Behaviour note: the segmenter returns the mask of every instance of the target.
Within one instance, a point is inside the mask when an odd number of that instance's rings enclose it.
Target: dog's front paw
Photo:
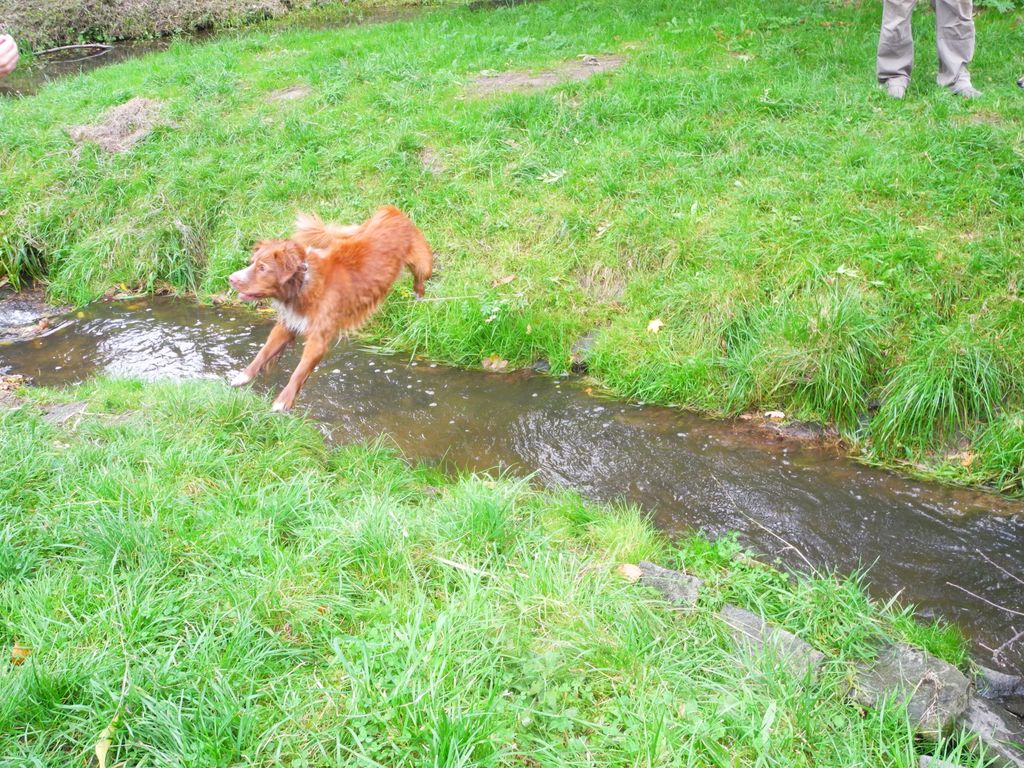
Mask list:
[[[288,411],[291,407],[291,403],[289,403],[278,400],[273,403],[271,410],[271,412],[276,413],[282,413]]]
[[[240,387],[249,384],[254,378],[243,371],[232,377],[229,383],[233,387]]]

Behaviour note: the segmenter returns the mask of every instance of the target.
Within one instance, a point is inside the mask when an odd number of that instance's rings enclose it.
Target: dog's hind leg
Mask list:
[[[274,401],[272,411],[276,412],[290,410],[307,378],[326,353],[329,339],[318,333],[307,336],[301,359],[286,386]]]
[[[414,293],[419,298],[423,297],[425,289],[425,281],[431,277],[433,262],[433,255],[430,247],[424,236],[418,229],[414,231],[410,247],[405,259],[406,265],[414,277]]]
[[[272,329],[266,342],[249,366],[231,380],[230,385],[237,387],[250,383],[268,364],[281,354],[284,349],[295,337],[295,333],[287,328],[284,324],[278,322]]]

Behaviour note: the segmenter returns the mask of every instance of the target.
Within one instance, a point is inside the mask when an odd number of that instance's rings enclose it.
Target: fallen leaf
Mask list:
[[[636,564],[622,564],[617,569],[617,573],[631,583],[636,583],[641,579],[643,574],[641,569]]]
[[[485,370],[497,372],[505,370],[510,363],[497,355],[492,355],[482,360],[482,366]]]
[[[95,754],[99,768],[106,768],[107,755],[111,746],[116,729],[118,718],[117,714],[108,725],[100,734],[95,746]]]
[[[588,387],[584,389],[585,394],[590,395],[594,392],[592,387]]]
[[[764,413],[764,418],[771,420],[781,420],[785,419],[785,413],[781,411],[774,410],[772,411],[768,411]]]
[[[510,283],[516,279],[516,274],[512,274],[494,280],[490,283],[492,288],[501,286]]]
[[[42,330],[49,328],[50,322],[48,318],[44,318],[39,320],[37,324],[37,329]]]
[[[655,318],[649,322],[647,328],[648,332],[654,333],[658,333],[664,325],[664,322],[659,318]]]
[[[560,169],[556,170],[549,170],[536,178],[546,184],[552,184],[558,182],[565,176],[567,171],[564,169]]]
[[[836,270],[836,273],[842,275],[852,277],[859,277],[858,272],[856,268],[851,268],[841,264]]]
[[[975,459],[975,454],[971,451],[964,451],[956,453],[948,454],[947,459],[958,462],[965,468],[969,468]]]
[[[15,641],[11,653],[11,664],[14,666],[18,666],[24,663],[32,652],[31,648],[20,644],[19,642]]]

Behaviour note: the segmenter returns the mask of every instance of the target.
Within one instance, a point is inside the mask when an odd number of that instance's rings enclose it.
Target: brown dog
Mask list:
[[[423,234],[399,209],[386,205],[362,225],[343,227],[326,225],[314,216],[300,216],[291,239],[261,241],[255,245],[250,265],[229,276],[229,282],[244,302],[270,298],[279,315],[267,341],[250,365],[230,382],[235,387],[251,382],[300,333],[306,337],[301,361],[273,405],[273,411],[290,410],[306,379],[341,333],[358,328],[372,314],[390,290],[404,264],[413,275],[415,296],[423,297],[424,283],[432,273],[432,252]]]

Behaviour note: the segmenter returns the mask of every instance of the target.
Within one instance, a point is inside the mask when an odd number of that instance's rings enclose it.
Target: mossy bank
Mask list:
[[[359,220],[385,201],[409,211],[439,253],[439,270],[425,303],[397,293],[368,331],[376,340],[459,364],[476,365],[493,354],[518,366],[545,357],[556,372],[568,367],[573,342],[596,328],[589,373],[619,395],[723,414],[780,409],[791,417],[837,424],[845,439],[870,460],[1020,495],[1024,478],[1022,243],[1021,124],[1024,102],[1015,82],[1024,29],[1011,14],[981,13],[974,80],[987,94],[979,102],[961,102],[933,85],[931,16],[920,12],[916,77],[905,102],[887,101],[872,79],[879,10],[874,4],[755,2],[623,3],[556,1],[488,11],[441,11],[407,22],[357,29],[258,31],[197,47],[181,41],[165,53],[50,86],[36,97],[0,103],[0,273],[45,275],[54,296],[83,303],[118,283],[145,289],[164,283],[204,297],[225,291],[225,276],[245,260],[252,240],[286,233],[298,209],[343,221]],[[154,132],[127,153],[115,155],[70,140],[66,126],[90,124],[133,96],[162,104]],[[476,87],[480,72],[555,70],[596,55],[621,57],[621,66],[588,79],[511,92]]]

